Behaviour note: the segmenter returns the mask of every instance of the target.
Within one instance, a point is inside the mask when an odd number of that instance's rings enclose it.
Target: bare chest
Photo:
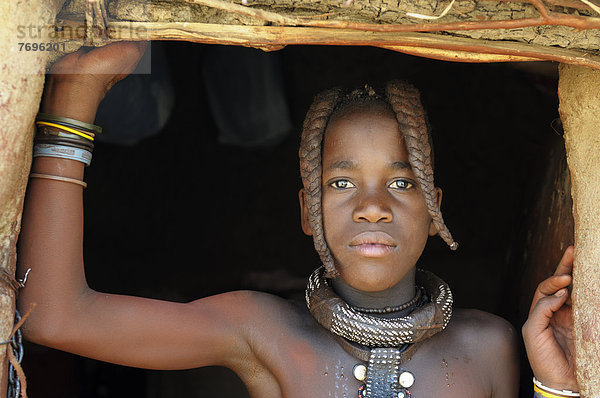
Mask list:
[[[360,366],[368,367],[367,363],[350,356],[328,333],[317,333],[309,339],[287,336],[284,343],[276,347],[270,347],[269,354],[263,357],[265,365],[262,383],[248,383],[248,387],[253,397],[279,396],[289,398],[310,396],[315,397],[348,398],[359,397],[359,389],[364,387],[365,381],[356,377]],[[490,386],[486,386],[485,380],[473,365],[471,359],[458,352],[437,352],[431,345],[423,344],[410,361],[402,364],[399,373],[408,372],[414,377],[414,381],[408,389],[411,398],[442,397],[450,398],[479,397],[490,397]],[[272,383],[277,383],[275,389]]]

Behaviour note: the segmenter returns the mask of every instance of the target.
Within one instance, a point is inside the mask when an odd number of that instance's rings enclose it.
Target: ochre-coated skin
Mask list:
[[[409,156],[393,113],[375,109],[365,109],[356,111],[331,122],[326,131],[323,148],[322,208],[325,236],[336,263],[336,268],[344,281],[356,289],[369,292],[386,290],[400,283],[414,267],[424,248],[429,235],[434,235],[437,231],[428,212],[422,193],[408,160]],[[413,284],[401,287],[409,294],[396,302],[407,302],[414,294]],[[363,243],[374,239],[380,244]]]
[[[32,268],[26,287],[22,292],[19,305],[25,311],[33,301],[39,304],[24,326],[26,337],[34,342],[81,355],[124,365],[155,369],[183,369],[211,365],[227,366],[238,374],[253,397],[354,397],[360,383],[352,378],[351,369],[358,362],[343,350],[331,335],[314,321],[305,307],[268,294],[244,291],[212,296],[188,303],[176,303],[96,292],[88,287],[85,279],[83,255],[83,213],[82,186],[41,179],[32,179],[27,194],[19,254],[20,272],[27,266]],[[389,305],[408,300],[414,292],[414,266],[429,234],[435,233],[419,188],[402,183],[414,180],[411,169],[397,166],[407,162],[397,126],[389,114],[378,112],[352,114],[356,131],[345,125],[333,123],[324,153],[324,162],[346,161],[355,165],[350,174],[324,177],[323,209],[326,235],[336,256],[341,275],[334,283],[337,291],[347,302],[364,307]],[[405,367],[416,375],[416,383],[411,389],[414,397],[515,397],[518,385],[516,334],[508,323],[498,317],[475,310],[455,310],[452,320],[444,331],[425,341]],[[42,111],[92,123],[99,100],[119,76],[98,75],[97,66],[104,62],[120,67],[125,75],[134,65],[143,50],[134,44],[121,43],[95,50],[88,54],[76,53],[65,58],[59,65],[65,71],[96,74],[53,76],[49,82]],[[74,161],[41,157],[34,161],[32,172],[83,179],[84,165]],[[363,237],[356,248],[356,234],[366,230],[387,232],[386,242]],[[356,191],[340,182],[342,176],[354,184]],[[339,168],[330,168],[325,173],[340,173]],[[303,215],[303,230],[311,233]],[[547,372],[543,362],[538,372]],[[535,343],[531,355],[538,355]]]
[[[365,109],[384,108],[394,115],[408,154],[409,162],[436,230],[440,237],[455,251],[457,245],[444,222],[440,209],[439,190],[434,186],[433,163],[430,133],[426,123],[425,112],[421,103],[420,94],[416,88],[403,81],[394,80],[387,83],[380,96],[370,87],[346,93],[341,89],[337,88],[323,91],[316,96],[308,111],[304,121],[299,152],[301,176],[304,188],[302,201],[306,202],[308,221],[315,246],[329,277],[337,276],[339,272],[336,268],[323,232],[322,213],[322,148],[326,127],[334,120],[345,117],[348,113],[360,107]]]

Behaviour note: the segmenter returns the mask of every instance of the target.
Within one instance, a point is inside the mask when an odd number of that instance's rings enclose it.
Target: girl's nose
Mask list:
[[[369,222],[373,223],[382,222],[391,222],[393,218],[393,215],[391,210],[380,195],[369,195],[359,199],[359,202],[353,212],[353,220],[356,222]]]

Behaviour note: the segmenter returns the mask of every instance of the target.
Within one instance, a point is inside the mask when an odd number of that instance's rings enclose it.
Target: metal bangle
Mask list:
[[[94,134],[86,132],[83,132],[83,131],[79,129],[75,129],[61,125],[56,123],[43,121],[36,121],[36,125],[40,126],[41,125],[45,126],[54,127],[71,133],[92,141],[94,140]]]
[[[32,178],[38,178],[58,181],[70,183],[79,185],[85,188],[87,187],[87,183],[83,181],[71,178],[65,177],[46,174],[34,173],[30,173],[29,177]]]
[[[83,122],[70,118],[43,113],[37,113],[36,121],[44,121],[62,124],[69,127],[80,129],[93,133],[100,134],[102,133],[102,127],[92,124]]]
[[[82,140],[72,138],[62,137],[49,135],[47,136],[35,136],[35,144],[41,144],[60,145],[78,148],[92,152],[94,146],[91,142],[87,143]]]
[[[55,127],[48,126],[42,125],[38,125],[37,130],[36,139],[41,137],[46,138],[56,137],[74,139],[93,147],[94,144],[91,140]]]
[[[83,149],[59,145],[43,144],[36,144],[34,147],[33,157],[51,157],[68,159],[81,162],[89,166],[91,163],[92,156],[91,152]]]

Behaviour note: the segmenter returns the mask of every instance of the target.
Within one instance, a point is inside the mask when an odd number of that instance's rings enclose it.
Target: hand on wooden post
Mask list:
[[[102,83],[107,92],[114,84],[134,71],[137,64],[144,53],[146,48],[146,42],[116,42],[105,46],[91,49],[87,48],[81,48],[77,51],[63,57],[54,64],[50,71],[50,75],[62,75],[61,78],[77,77],[86,76],[93,77],[98,83]]]
[[[43,102],[41,108],[43,112],[69,117],[86,122],[92,123],[99,103],[114,84],[121,80],[134,71],[146,48],[146,42],[118,42],[90,50],[82,48],[75,52],[64,56],[53,65],[47,77]]]
[[[572,282],[573,257],[574,249],[571,245],[566,250],[553,276],[541,282],[536,289],[530,309],[529,316],[522,329],[525,345],[529,361],[535,377],[546,386],[560,390],[580,391],[575,376],[575,356],[573,332],[573,318],[571,304],[571,295],[569,288]]]

